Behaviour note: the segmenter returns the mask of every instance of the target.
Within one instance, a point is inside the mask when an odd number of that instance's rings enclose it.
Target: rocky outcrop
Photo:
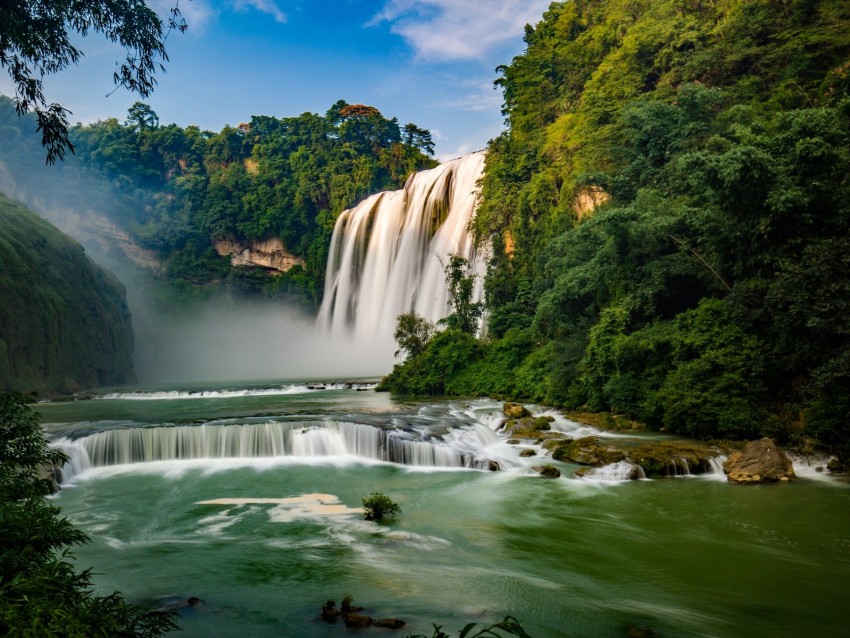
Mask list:
[[[796,478],[791,461],[785,453],[776,446],[772,439],[765,437],[756,441],[750,441],[742,450],[732,453],[722,467],[730,482],[745,484],[784,481]]]
[[[611,196],[600,187],[592,185],[579,188],[575,194],[573,202],[573,208],[579,219],[583,219],[589,215],[600,205],[610,201]]]
[[[559,445],[552,451],[552,457],[556,460],[597,467],[616,463],[625,459],[626,455],[623,451],[600,444],[596,437],[586,437],[581,439],[572,440]]]
[[[279,238],[272,238],[266,240],[248,243],[241,243],[229,240],[221,240],[214,243],[214,248],[220,256],[231,256],[231,266],[262,267],[275,273],[283,273],[297,265],[305,267],[304,260],[286,251],[282,242]]]
[[[619,439],[602,442],[596,437],[587,437],[580,439],[547,443],[547,447],[552,450],[552,457],[557,460],[598,468],[626,461],[640,467],[646,477],[657,478],[710,472],[712,468],[711,459],[719,454],[719,450],[683,442],[657,441],[639,441]]]
[[[516,403],[506,402],[503,407],[503,414],[509,419],[519,419],[525,417],[531,416],[531,414],[523,405]]]

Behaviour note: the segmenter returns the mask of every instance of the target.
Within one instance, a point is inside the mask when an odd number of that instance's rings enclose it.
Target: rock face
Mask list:
[[[760,440],[748,442],[742,451],[733,452],[722,466],[729,481],[736,483],[743,484],[785,481],[796,478],[791,461],[776,445],[770,438],[766,437]]]
[[[305,266],[304,260],[286,251],[281,240],[277,237],[255,242],[245,245],[227,240],[222,240],[215,243],[216,252],[222,256],[231,255],[231,266],[263,267],[274,272],[282,273],[287,271],[296,265]]]

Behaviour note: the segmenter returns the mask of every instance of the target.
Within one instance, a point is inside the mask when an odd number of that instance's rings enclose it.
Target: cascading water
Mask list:
[[[483,299],[483,277],[486,261],[475,245],[468,229],[478,201],[478,182],[483,172],[485,154],[482,150],[410,176],[403,190],[379,193],[342,213],[336,222],[329,254],[323,303],[319,315],[319,325],[335,335],[369,341],[393,336],[397,315],[414,311],[430,321],[436,321],[449,314],[448,297],[444,268],[450,255],[459,254],[469,262],[471,272],[477,275],[473,302]]]
[[[500,442],[498,436],[486,426],[479,424],[453,430],[442,439],[414,430],[386,429],[356,422],[325,420],[314,421],[278,422],[140,427],[105,430],[75,439],[63,438],[53,442],[69,456],[69,461],[62,469],[62,480],[66,481],[83,471],[91,468],[152,462],[252,458],[349,456],[370,460],[425,467],[488,468],[491,462],[485,455],[485,446]]]

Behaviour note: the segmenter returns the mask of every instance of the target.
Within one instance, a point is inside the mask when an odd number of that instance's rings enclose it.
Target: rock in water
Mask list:
[[[547,464],[542,466],[536,466],[532,467],[532,470],[538,473],[541,477],[548,478],[557,478],[561,476],[561,473],[559,469],[552,465]]]
[[[760,440],[750,442],[740,451],[732,453],[722,466],[730,482],[742,484],[787,481],[796,477],[791,460],[776,445],[770,438],[765,437]]]
[[[510,419],[516,419],[531,416],[531,413],[523,406],[521,404],[506,402],[503,407],[503,414]]]

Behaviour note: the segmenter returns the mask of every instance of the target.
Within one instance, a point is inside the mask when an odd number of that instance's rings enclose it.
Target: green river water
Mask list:
[[[561,479],[536,478],[529,470],[540,458],[525,459],[495,433],[501,405],[484,399],[399,403],[384,394],[342,385],[315,391],[300,383],[267,383],[123,389],[113,397],[39,405],[48,436],[70,449],[105,432],[140,435],[124,449],[134,463],[108,450],[98,468],[79,463],[55,501],[93,541],[75,551],[79,567],[95,566],[95,583],[102,594],[120,589],[130,601],[162,607],[196,595],[205,605],[182,613],[180,636],[348,636],[345,626],[326,624],[317,617],[323,601],[349,594],[373,617],[399,617],[409,624],[398,632],[377,628],[356,632],[359,636],[430,635],[435,622],[454,635],[468,622],[490,623],[513,614],[535,638],[567,636],[629,636],[640,627],[659,636],[846,636],[850,601],[850,486],[802,467],[800,480],[788,484],[740,487],[726,483],[722,474],[629,482],[572,478],[577,467],[560,463]],[[359,446],[368,446],[368,431],[375,427],[409,431],[446,451],[460,450],[467,465],[483,458],[497,460],[503,471],[391,463],[339,448],[342,435],[326,422],[363,424]],[[234,433],[251,438],[268,429],[291,429],[301,446],[271,455],[261,442],[216,453],[157,448],[171,434]],[[380,524],[364,521],[357,510],[363,497],[376,490],[391,496],[404,510],[397,519]],[[559,417],[554,426],[577,437],[588,431]],[[105,447],[125,444],[104,439]]]

